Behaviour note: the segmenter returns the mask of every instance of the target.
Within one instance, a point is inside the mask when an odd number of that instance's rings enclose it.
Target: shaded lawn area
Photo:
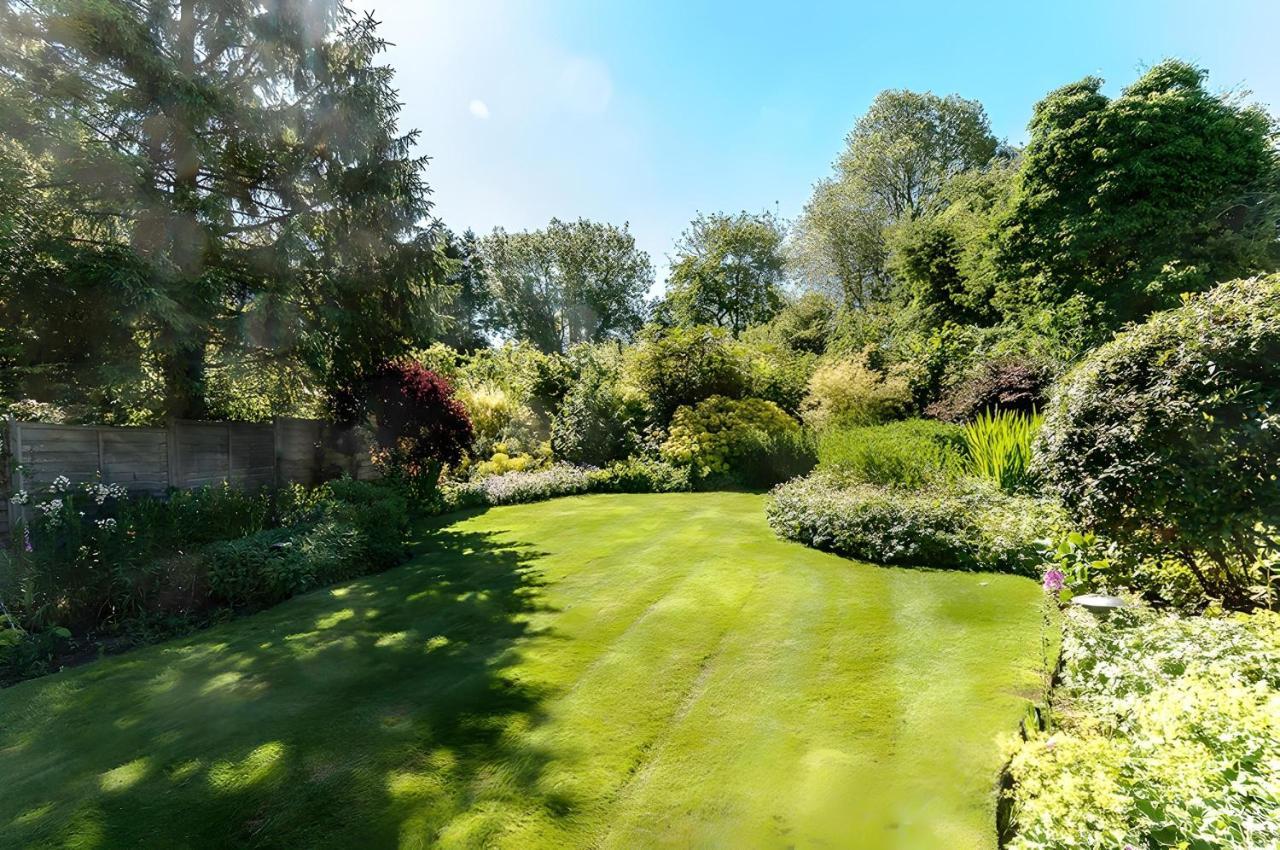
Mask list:
[[[1012,734],[1036,683],[1040,652],[1037,584],[1016,577],[871,567],[773,538],[756,494],[590,495],[449,517],[423,528],[420,554],[404,568],[292,600],[270,611],[178,640],[0,691],[0,847],[503,847],[512,848],[764,847],[993,848],[998,736]]]

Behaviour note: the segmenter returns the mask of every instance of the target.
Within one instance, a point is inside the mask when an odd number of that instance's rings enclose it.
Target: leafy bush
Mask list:
[[[492,383],[484,383],[477,386],[467,386],[459,390],[458,397],[471,420],[474,432],[473,453],[482,456],[493,453],[497,444],[512,441],[513,436],[532,429],[527,420],[533,415],[502,387]]]
[[[601,465],[627,456],[637,441],[623,396],[618,386],[618,375],[597,360],[593,359],[583,365],[578,380],[571,386],[553,420],[551,431],[552,454],[558,459],[578,464]]]
[[[1033,415],[1039,412],[1044,406],[1053,377],[1052,372],[1046,365],[1038,362],[1001,357],[983,361],[963,375],[957,383],[945,390],[941,398],[926,408],[927,415],[946,421],[962,423],[981,415],[1003,411]]]
[[[394,487],[384,483],[341,479],[325,484],[291,514],[296,524],[283,528],[266,530],[240,539],[214,543],[202,552],[214,600],[236,607],[261,607],[320,586],[391,567],[404,560],[410,520],[407,499]]]
[[[322,486],[332,498],[321,497],[322,512],[319,520],[336,522],[348,525],[358,532],[362,541],[362,556],[374,570],[386,569],[403,561],[407,554],[406,541],[410,525],[410,513],[408,500],[397,488],[386,483],[340,479]]]
[[[1275,547],[1275,529],[1280,526],[1280,489],[1274,482],[1280,463],[1280,274],[1265,278],[1232,282],[1187,300],[1183,307],[1156,314],[1095,351],[1067,377],[1049,408],[1038,445],[1047,482],[1085,526],[1152,555],[1182,559],[1208,594],[1235,606],[1251,606],[1267,580],[1267,552]]]
[[[409,504],[399,488],[383,482],[335,481],[318,488],[287,487],[274,496],[222,487],[172,493],[168,500],[129,497],[123,488],[90,483],[77,488],[62,478],[41,498],[19,493],[17,499],[31,504],[32,521],[19,529],[21,543],[0,560],[0,600],[20,628],[36,637],[56,629],[73,630],[79,640],[136,631],[138,624],[205,616],[215,603],[226,602],[238,606],[271,604],[297,591],[398,564],[405,557],[409,518]],[[35,646],[30,638],[23,641],[23,653]],[[38,673],[39,651],[29,660]]]
[[[795,351],[781,344],[762,341],[750,342],[739,339],[732,348],[740,363],[744,380],[743,396],[765,399],[773,402],[789,414],[799,416],[808,391],[808,384],[818,360],[813,354]]]
[[[1037,576],[1040,562],[1040,539],[1051,535],[1066,519],[1053,504],[1028,497],[1007,495],[978,484],[960,484],[917,491],[866,484],[845,484],[819,473],[774,488],[765,511],[771,526],[779,536],[843,555],[877,563],[971,570],[987,570]]]
[[[803,415],[806,423],[817,430],[839,426],[875,424],[903,416],[913,400],[909,382],[905,376],[897,373],[885,373],[872,368],[866,353],[853,358],[829,359],[819,363],[810,379],[807,396],[803,406]]]
[[[821,433],[818,443],[819,470],[836,474],[851,481],[916,488],[953,480],[958,476],[963,463],[963,434],[958,426],[932,420],[913,419],[874,426],[834,428]]]
[[[692,407],[681,407],[674,415],[668,437],[662,448],[662,457],[672,463],[691,467],[695,476],[728,475],[739,470],[742,462],[749,454],[758,459],[768,446],[782,445],[779,440],[786,435],[799,433],[800,425],[773,403],[758,399],[735,400],[720,396],[713,396]]]
[[[245,536],[269,527],[273,523],[271,494],[267,490],[247,491],[222,485],[169,493],[164,499],[134,498],[117,501],[116,520],[133,531],[134,537],[145,537],[161,548],[202,545],[210,542]]]
[[[421,478],[433,485],[442,464],[457,465],[474,441],[474,431],[465,407],[456,397],[451,383],[412,360],[387,361],[368,374],[335,391],[331,404],[336,420],[349,424],[371,424],[379,452],[380,463],[398,477],[412,481]]]
[[[592,491],[605,492],[658,493],[688,491],[692,486],[689,468],[660,461],[638,458],[631,458],[589,473]]]
[[[723,329],[699,326],[663,329],[648,328],[636,344],[627,350],[623,364],[623,377],[627,395],[646,408],[651,424],[665,427],[679,407],[695,405],[710,396],[739,397],[745,392],[746,380],[741,361],[732,349],[730,336]]]
[[[266,492],[250,493],[221,486],[171,494],[170,500],[130,497],[124,487],[91,482],[74,487],[66,478],[58,478],[44,494],[16,493],[12,500],[30,506],[30,521],[15,530],[22,542],[7,560],[0,586],[26,627],[38,631],[53,627],[67,627],[82,631],[117,625],[125,620],[155,610],[159,598],[171,595],[190,578],[184,571],[173,571],[163,557],[213,541],[252,534],[272,524],[272,499]]]
[[[309,570],[310,564],[298,554],[290,529],[271,529],[239,539],[211,544],[205,551],[204,556],[212,593],[216,600],[235,607],[267,605],[279,602],[314,585],[314,577]]]
[[[1029,487],[1035,480],[1032,470],[1032,443],[1044,420],[1038,415],[1001,411],[994,413],[981,413],[964,427],[963,431],[970,470],[979,477],[993,482],[1005,492],[1015,492]]]
[[[751,488],[764,489],[799,476],[808,474],[817,463],[816,443],[811,432],[797,428],[771,432],[753,430],[747,433],[742,441],[740,450],[733,461],[732,480]]]
[[[1080,611],[1068,612],[1062,649],[1063,667],[1052,714],[1056,728],[1031,736],[1011,762],[1013,811],[1017,833],[1008,847],[1019,850],[1073,847],[1096,850],[1124,847],[1226,847],[1259,850],[1280,845],[1280,697],[1280,617],[1271,612],[1217,618],[1158,615],[1146,608],[1129,608],[1101,621]]]

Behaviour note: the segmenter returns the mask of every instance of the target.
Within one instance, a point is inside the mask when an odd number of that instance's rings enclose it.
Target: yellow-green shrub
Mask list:
[[[807,424],[819,430],[836,425],[872,425],[903,416],[913,402],[910,383],[905,375],[894,372],[885,373],[872,368],[865,353],[852,358],[831,359],[820,363],[809,380],[807,396],[803,405],[803,416]]]
[[[484,457],[498,451],[498,445],[502,443],[521,448],[531,448],[537,435],[537,428],[532,411],[508,390],[494,382],[484,382],[472,385],[465,385],[457,392],[471,419],[475,436],[474,452],[473,457]]]
[[[714,395],[692,407],[682,405],[674,414],[668,437],[662,447],[662,455],[670,462],[691,467],[699,477],[730,474],[733,470],[734,461],[743,457],[764,442],[799,434],[800,425],[773,402],[753,398],[737,400]]]
[[[539,459],[527,453],[519,453],[511,454],[507,452],[508,447],[502,444],[496,444],[495,450],[490,459],[474,464],[470,469],[470,476],[473,480],[493,475],[500,475],[510,472],[523,472],[535,468],[539,463]]]

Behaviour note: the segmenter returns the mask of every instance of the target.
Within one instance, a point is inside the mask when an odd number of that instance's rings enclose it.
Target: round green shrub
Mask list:
[[[1264,554],[1274,543],[1280,508],[1280,275],[1225,283],[1120,334],[1100,348],[1068,375],[1048,409],[1037,447],[1045,480],[1084,525],[1144,551],[1180,556],[1210,594],[1245,605],[1249,586],[1258,580]]]
[[[732,399],[721,396],[713,396],[693,406],[685,406],[678,409],[673,417],[668,437],[662,448],[663,458],[675,464],[691,467],[698,477],[731,474],[737,467],[737,461],[759,450],[763,442],[784,439],[787,434],[797,434],[800,430],[799,424],[774,403],[760,399]]]

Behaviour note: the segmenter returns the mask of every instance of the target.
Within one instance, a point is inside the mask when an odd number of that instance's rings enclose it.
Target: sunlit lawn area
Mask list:
[[[171,642],[0,691],[0,846],[101,847],[744,847],[992,848],[999,737],[1013,733],[1039,673],[1039,588],[1030,580],[1006,576],[871,567],[775,539],[765,523],[760,495],[726,493],[577,497],[446,518],[423,530],[421,555],[386,574],[294,599],[270,611]]]

